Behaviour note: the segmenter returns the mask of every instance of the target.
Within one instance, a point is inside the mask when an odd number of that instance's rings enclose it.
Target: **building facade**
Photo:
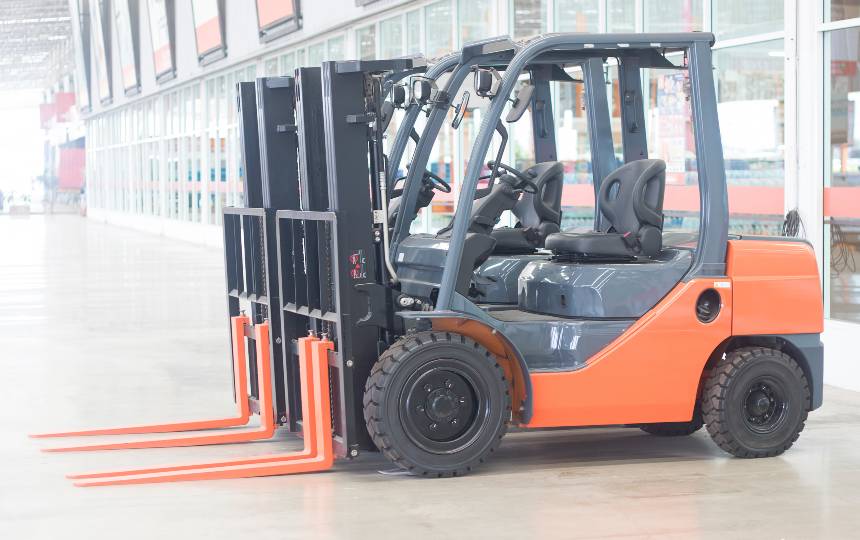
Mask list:
[[[816,248],[823,279],[828,344],[847,352],[851,333],[860,329],[860,133],[860,29],[860,0],[415,0],[256,0],[71,0],[76,25],[78,102],[84,108],[87,154],[86,189],[90,217],[199,241],[218,243],[221,208],[242,204],[242,171],[235,103],[235,84],[258,77],[290,73],[294,67],[338,59],[391,57],[420,52],[431,59],[475,39],[504,34],[520,39],[547,32],[641,32],[710,31],[716,35],[714,65],[729,192],[732,234],[781,234],[785,213],[796,208],[801,219],[799,230]],[[661,132],[661,145],[650,149],[668,162],[669,175],[665,207],[667,229],[697,230],[696,153],[689,132],[683,74],[653,73],[645,84],[649,133]],[[582,225],[589,213],[590,156],[580,92],[558,93],[554,105],[560,159],[565,162],[565,225]],[[451,179],[455,189],[468,157],[470,131],[478,125],[480,105],[476,104],[460,131],[444,130],[433,152],[431,169]],[[429,231],[448,220],[455,198],[435,203],[417,226]],[[846,359],[827,368],[829,380],[860,379],[860,372]],[[509,159],[516,163],[530,142],[514,134]],[[615,119],[620,117],[616,83],[609,104]]]

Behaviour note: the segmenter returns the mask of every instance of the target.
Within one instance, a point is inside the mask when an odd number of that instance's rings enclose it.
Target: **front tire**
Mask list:
[[[715,365],[705,384],[702,401],[702,412],[709,434],[720,448],[737,457],[748,458],[770,457],[779,455],[792,446],[803,429],[810,406],[810,392],[808,383],[803,371],[795,360],[781,350],[759,347],[745,347],[731,351]]]
[[[364,396],[364,416],[370,436],[384,456],[402,468],[420,476],[448,477],[466,474],[482,463],[498,448],[510,418],[511,400],[503,369],[486,349],[472,340],[459,334],[442,332],[422,332],[401,338],[385,351],[374,366],[366,384]]]

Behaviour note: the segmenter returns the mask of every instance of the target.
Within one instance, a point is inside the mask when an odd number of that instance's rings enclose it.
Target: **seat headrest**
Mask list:
[[[544,222],[551,222],[559,225],[561,221],[561,213],[560,209],[563,184],[563,163],[556,161],[538,163],[524,171],[538,187],[538,194],[524,193],[512,211],[523,227],[537,227]]]
[[[642,159],[625,164],[608,175],[602,182],[598,196],[600,209],[611,225],[611,230],[622,234],[629,233],[638,233],[643,226],[651,226],[662,230],[663,218],[662,214],[665,185],[665,161],[658,159]]]

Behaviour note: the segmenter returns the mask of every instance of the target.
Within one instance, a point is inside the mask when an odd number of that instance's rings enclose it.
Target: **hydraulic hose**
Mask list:
[[[397,282],[398,278],[391,260],[389,240],[388,205],[388,194],[386,173],[384,169],[378,173],[379,177],[379,183],[381,195],[383,234],[383,241],[384,261],[392,282]]]

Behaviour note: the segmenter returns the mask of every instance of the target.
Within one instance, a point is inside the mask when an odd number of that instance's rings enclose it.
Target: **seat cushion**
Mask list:
[[[502,227],[493,230],[491,236],[497,241],[493,253],[500,254],[528,254],[536,252],[536,247],[527,239],[523,228]]]
[[[580,254],[586,256],[593,256],[628,257],[634,254],[625,242],[622,234],[593,232],[587,233],[560,232],[548,236],[545,243],[546,248],[557,254]]]

